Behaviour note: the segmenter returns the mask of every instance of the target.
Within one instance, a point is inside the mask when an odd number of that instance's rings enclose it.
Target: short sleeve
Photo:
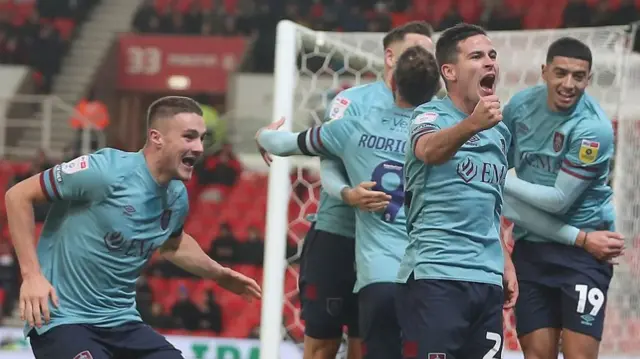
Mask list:
[[[95,201],[104,198],[107,194],[111,176],[109,176],[109,160],[107,155],[99,153],[81,156],[68,162],[62,163],[44,171],[40,175],[39,182],[44,193],[48,200],[53,201]]]
[[[356,116],[360,115],[359,107],[358,106],[353,99],[349,98],[348,94],[343,91],[339,94],[332,100],[330,105],[327,109],[323,118],[323,122],[327,122],[341,119],[346,116]]]
[[[352,116],[348,116],[340,119],[327,122],[318,127],[315,127],[307,131],[307,141],[312,152],[319,155],[327,157],[341,157],[347,144],[349,139],[356,129],[358,118]]]
[[[610,162],[613,158],[614,146],[614,142],[613,129],[611,123],[604,121],[592,121],[583,120],[576,127],[570,137],[569,147],[562,164],[561,170],[566,173],[578,178],[588,180],[596,178],[609,168]]]
[[[427,104],[418,108],[413,113],[410,128],[410,141],[411,147],[415,152],[415,147],[419,139],[424,135],[435,132],[441,129],[449,126],[450,120],[450,116],[438,107]]]
[[[187,192],[186,188],[182,184],[180,192],[176,201],[175,207],[174,207],[177,215],[177,219],[170,236],[172,238],[177,237],[181,235],[184,229],[185,222],[189,212],[189,204]]]
[[[502,112],[503,116],[503,122],[512,136],[507,148],[506,147],[507,153],[508,167],[511,168],[515,166],[515,142],[513,137],[515,133],[515,129],[517,121],[517,104],[515,103],[515,99],[513,99],[507,103]]]

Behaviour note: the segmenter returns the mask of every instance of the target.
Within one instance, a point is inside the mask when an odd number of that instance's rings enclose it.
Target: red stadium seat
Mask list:
[[[54,20],[54,26],[58,31],[59,32],[62,39],[66,40],[70,39],[74,29],[75,25],[74,21],[70,19],[66,19],[60,18]]]

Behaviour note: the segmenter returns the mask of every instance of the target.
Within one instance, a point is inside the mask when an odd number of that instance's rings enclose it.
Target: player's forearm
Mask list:
[[[195,239],[184,232],[180,239],[170,239],[160,250],[163,256],[169,261],[188,272],[203,278],[210,279],[218,279],[222,273],[223,267],[218,263],[209,257],[202,249]]]
[[[298,140],[298,133],[265,129],[260,132],[257,139],[258,142],[261,147],[268,152],[277,156],[303,155],[304,154],[299,147]]]
[[[464,120],[454,126],[426,134],[419,138],[414,151],[417,158],[428,164],[437,165],[442,164],[451,159],[462,145],[478,132],[476,128],[468,121]]]
[[[567,212],[578,198],[590,185],[590,181],[575,177],[567,174],[563,171],[559,172],[554,186],[545,186],[532,183],[519,179],[515,173],[508,173],[505,188],[505,192],[544,211],[551,213],[562,214]]]
[[[35,220],[33,208],[34,203],[24,192],[20,192],[19,186],[15,186],[5,194],[5,203],[10,236],[17,255],[20,266],[21,273],[23,278],[30,275],[40,273],[41,269],[36,250],[35,225]]]
[[[576,245],[576,241],[584,234],[577,228],[566,224],[556,219],[547,213],[540,210],[532,206],[527,203],[505,193],[502,215],[515,223],[521,227],[544,238],[549,239],[555,242],[572,246]]]
[[[331,197],[342,200],[342,191],[350,187],[348,180],[345,176],[342,164],[338,161],[334,160],[323,159],[321,162],[320,172],[321,182],[324,189]]]

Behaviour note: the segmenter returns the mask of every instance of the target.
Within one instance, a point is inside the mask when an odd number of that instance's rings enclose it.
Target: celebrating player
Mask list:
[[[406,139],[406,130],[414,107],[430,100],[439,91],[439,78],[438,67],[432,54],[422,47],[414,46],[406,50],[399,58],[392,79],[392,87],[395,91],[395,105],[366,116],[345,115],[340,119],[297,134],[267,130],[260,131],[258,139],[264,148],[277,155],[307,154],[342,158],[351,184],[369,181],[376,183],[376,187],[388,194],[389,202],[380,204],[380,213],[373,211],[356,211],[356,249],[357,281],[354,289],[358,293],[361,329],[365,358],[377,358],[392,359],[401,357],[400,329],[395,312],[395,279],[399,264],[407,244],[406,221],[403,205],[404,196],[402,172]]]
[[[614,268],[606,261],[622,254],[624,242],[619,234],[613,233],[615,220],[611,188],[606,184],[613,155],[613,132],[611,122],[593,98],[584,93],[591,76],[592,54],[587,45],[574,38],[560,38],[549,47],[542,75],[546,85],[536,86],[520,92],[511,99],[504,111],[504,122],[513,134],[513,160],[517,174],[507,176],[505,193],[519,200],[560,217],[571,225],[587,229],[587,233],[573,233],[562,243],[524,231],[516,224],[514,234],[517,239],[513,253],[513,260],[518,273],[520,295],[516,307],[517,331],[526,358],[554,358],[558,356],[560,333],[565,358],[597,358],[604,322],[606,295]]]
[[[182,97],[163,97],[149,106],[147,142],[141,152],[131,153],[108,148],[54,167],[19,183],[6,193],[6,205],[10,232],[19,260],[23,281],[20,292],[20,315],[27,323],[25,331],[30,338],[35,358],[82,358],[105,359],[114,357],[139,358],[182,358],[181,354],[165,338],[143,323],[136,309],[135,284],[143,267],[157,248],[171,262],[196,275],[215,280],[223,287],[248,298],[260,298],[260,288],[255,281],[217,263],[207,256],[192,237],[182,230],[188,211],[187,193],[182,181],[191,178],[194,163],[203,151],[202,138],[206,130],[200,108],[194,100]],[[54,202],[35,250],[33,205],[46,201]]]
[[[357,297],[353,292],[356,276],[354,269],[355,251],[354,247],[355,225],[354,210],[351,206],[373,209],[388,197],[376,187],[377,191],[370,191],[373,185],[369,180],[353,188],[345,188],[341,185],[346,182],[342,162],[323,158],[321,162],[321,179],[323,184],[318,212],[314,222],[304,241],[301,263],[299,288],[302,305],[302,317],[305,321],[304,359],[334,359],[339,348],[344,325],[348,326],[349,341],[349,358],[358,358],[360,345],[355,338],[359,338]],[[385,58],[384,80],[342,91],[333,100],[325,115],[324,121],[338,120],[346,116],[364,117],[371,113],[387,110],[395,106],[391,84],[392,70],[400,54],[410,46],[419,45],[429,49],[433,48],[431,27],[425,22],[410,22],[390,31],[383,40]],[[261,149],[266,161],[271,162],[267,154]]]

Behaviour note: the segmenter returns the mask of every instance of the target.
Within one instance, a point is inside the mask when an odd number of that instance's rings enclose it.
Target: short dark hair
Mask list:
[[[438,66],[435,57],[431,53],[421,46],[414,46],[405,50],[398,59],[394,72],[394,80],[396,84],[398,92],[402,99],[414,106],[418,106],[431,100],[437,94],[440,89],[440,78]]]
[[[445,64],[453,64],[457,62],[458,49],[458,43],[470,37],[478,35],[487,35],[486,31],[481,27],[476,25],[464,23],[460,23],[445,30],[440,36],[436,44],[436,57],[440,67]]]
[[[433,29],[429,23],[422,21],[411,21],[393,29],[384,36],[383,41],[383,48],[386,49],[393,43],[404,40],[405,36],[408,34],[417,34],[426,36],[431,38],[433,34]]]
[[[562,37],[551,44],[548,49],[546,59],[546,63],[551,63],[556,56],[572,58],[583,60],[589,62],[589,70],[591,70],[592,64],[592,53],[590,49],[586,44],[579,40],[571,37]]]
[[[166,96],[154,101],[149,107],[147,111],[147,127],[149,128],[157,119],[171,117],[181,113],[193,113],[202,116],[203,112],[199,104],[194,100],[188,97],[176,96]]]

